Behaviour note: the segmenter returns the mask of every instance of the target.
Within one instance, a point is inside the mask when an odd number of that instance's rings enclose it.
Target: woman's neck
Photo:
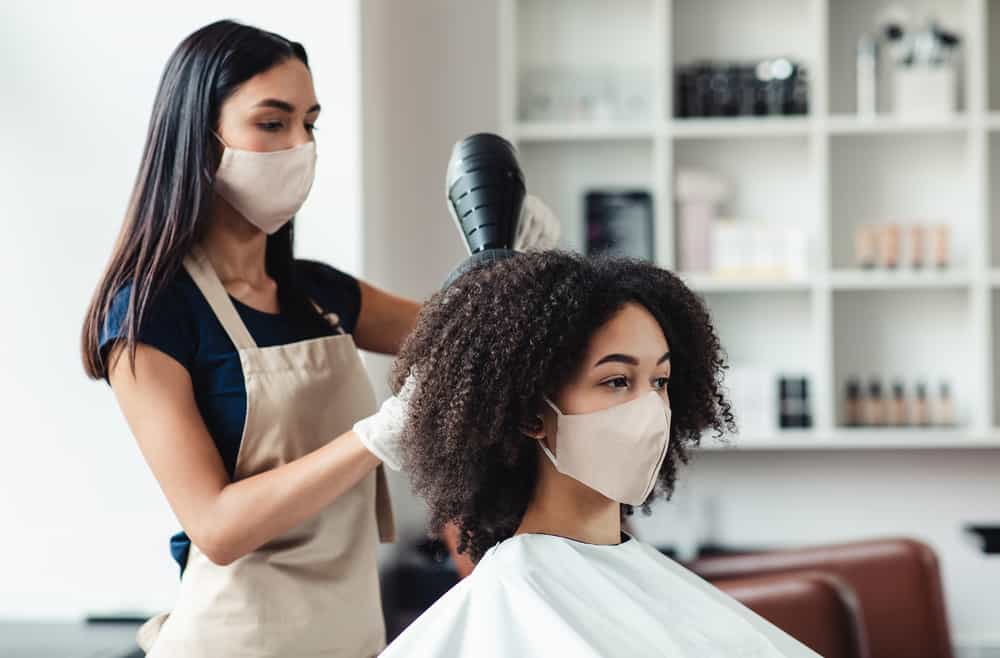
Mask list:
[[[621,543],[621,513],[619,503],[608,498],[579,482],[557,471],[543,456],[540,463],[538,483],[532,499],[515,534],[537,533],[556,535],[591,544],[610,545]]]
[[[252,290],[268,286],[269,279],[266,269],[266,256],[267,236],[245,219],[226,202],[216,195],[213,206],[211,219],[201,245],[224,285],[232,283],[248,285]]]

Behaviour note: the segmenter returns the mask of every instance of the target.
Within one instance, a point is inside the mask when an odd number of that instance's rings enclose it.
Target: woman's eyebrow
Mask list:
[[[639,363],[638,359],[629,355],[614,353],[605,356],[595,363],[594,368],[605,363],[614,362],[619,362],[637,366]]]
[[[639,360],[634,356],[618,353],[613,353],[603,357],[594,364],[594,367],[596,367],[609,362],[619,362],[635,366],[639,366]],[[657,366],[671,359],[671,352],[666,352],[657,362]]]
[[[269,107],[281,110],[288,113],[294,113],[295,109],[295,106],[283,100],[273,98],[269,98],[260,101],[253,106],[254,108],[259,107]],[[320,104],[316,104],[307,110],[306,114],[310,114],[319,111],[321,108]]]

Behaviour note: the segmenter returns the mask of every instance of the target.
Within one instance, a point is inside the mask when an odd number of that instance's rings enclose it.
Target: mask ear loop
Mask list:
[[[544,438],[538,442],[542,450],[549,459],[552,464],[558,469],[558,465],[556,457],[549,449],[546,444]],[[548,404],[557,415],[558,417],[562,417],[564,415],[547,396],[543,396],[543,400]]]

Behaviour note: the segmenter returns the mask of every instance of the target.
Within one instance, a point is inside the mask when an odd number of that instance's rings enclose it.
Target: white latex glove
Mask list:
[[[376,413],[355,423],[353,429],[365,447],[388,467],[395,471],[400,471],[402,458],[401,449],[401,436],[407,417],[409,400],[415,386],[415,379],[410,374],[399,393],[386,399]]]
[[[521,212],[513,247],[515,251],[523,252],[530,251],[542,251],[557,246],[561,232],[560,222],[552,210],[539,197],[529,194],[523,200]]]

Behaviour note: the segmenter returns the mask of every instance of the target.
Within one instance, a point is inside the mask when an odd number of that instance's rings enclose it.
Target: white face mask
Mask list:
[[[314,180],[316,156],[315,142],[310,142],[290,149],[267,152],[256,152],[230,148],[217,136],[225,147],[215,179],[215,191],[246,219],[269,235],[275,233],[298,212],[308,195]]]
[[[558,457],[553,455],[543,441],[540,446],[558,471],[575,479],[615,501],[632,505],[640,505],[647,499],[654,486],[666,454],[669,441],[671,411],[658,392],[651,391],[635,400],[599,411],[581,414],[564,415],[548,398],[544,399],[557,414],[556,450]]]

